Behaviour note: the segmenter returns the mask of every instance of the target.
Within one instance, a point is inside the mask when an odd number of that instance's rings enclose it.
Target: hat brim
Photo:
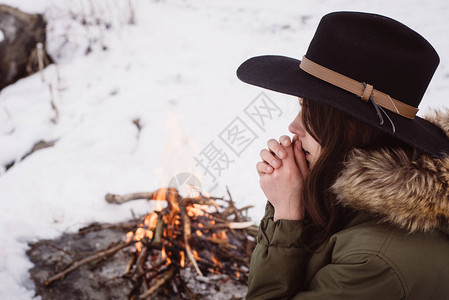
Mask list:
[[[449,153],[449,141],[442,129],[430,122],[417,116],[411,120],[386,110],[395,127],[394,134],[392,125],[385,116],[382,126],[372,103],[362,101],[359,97],[338,87],[321,80],[305,72],[299,68],[300,60],[284,56],[266,55],[251,58],[241,64],[237,71],[237,77],[246,83],[282,93],[308,99],[325,104],[342,111],[391,135],[434,156],[440,156],[445,153]]]

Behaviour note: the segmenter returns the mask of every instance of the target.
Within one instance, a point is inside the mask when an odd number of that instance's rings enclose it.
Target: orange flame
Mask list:
[[[222,265],[220,261],[214,256],[212,256],[212,260],[214,263],[216,265],[220,268],[222,268]]]
[[[134,234],[131,230],[130,233],[129,231],[126,235],[126,241],[128,244],[131,240]]]
[[[184,267],[185,265],[185,256],[184,251],[180,251],[180,263],[181,267]]]
[[[167,257],[166,260],[166,265],[170,265],[171,263],[171,259]]]
[[[144,221],[144,225],[151,229],[156,227],[157,223],[157,217],[158,217],[157,213],[153,212],[152,212],[146,216]]]
[[[161,188],[153,194],[153,199],[156,200],[161,200],[166,201],[167,199],[167,188]],[[162,206],[161,201],[156,201],[156,206],[155,211],[160,211],[162,210]]]
[[[135,244],[135,246],[138,252],[141,252],[142,248],[142,244],[143,243],[139,242]]]
[[[192,217],[196,217],[200,216],[205,215],[204,209],[206,209],[206,206],[204,205],[194,204],[191,206],[186,207],[187,213],[188,216]]]
[[[222,232],[218,232],[216,236],[217,238],[222,239],[228,240],[228,238],[225,231],[220,231]]]
[[[197,236],[203,236],[203,234],[200,230],[196,230],[195,232]]]

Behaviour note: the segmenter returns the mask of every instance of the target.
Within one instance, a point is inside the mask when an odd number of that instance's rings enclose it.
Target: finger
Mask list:
[[[260,176],[264,174],[265,173],[270,173],[275,169],[265,162],[261,161],[256,164],[256,168],[259,175]]]
[[[300,171],[304,178],[308,175],[309,171],[309,166],[308,168],[306,157],[304,152],[302,148],[302,144],[300,140],[298,140],[294,143],[294,147],[295,160],[298,167]]]
[[[293,143],[299,140],[299,136],[296,134],[295,134],[292,139],[292,143]]]
[[[290,137],[286,135],[282,135],[279,139],[279,143],[285,147],[287,147],[291,146],[291,141]]]
[[[276,154],[279,158],[283,159],[285,158],[287,154],[286,150],[283,146],[279,144],[279,142],[274,139],[270,139],[267,143],[268,148]]]
[[[273,153],[266,149],[262,149],[260,153],[260,155],[263,161],[264,161],[268,164],[274,168],[279,168],[282,164],[282,160],[276,157]]]

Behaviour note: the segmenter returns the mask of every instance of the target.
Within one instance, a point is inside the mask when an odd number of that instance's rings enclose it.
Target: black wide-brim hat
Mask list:
[[[308,99],[331,106],[344,112],[436,157],[449,153],[449,140],[441,128],[426,120],[412,114],[405,116],[395,107],[401,105],[412,111],[417,110],[426,89],[439,63],[438,55],[432,46],[420,35],[403,24],[390,18],[375,14],[355,12],[335,12],[323,16],[303,60],[281,56],[269,55],[254,57],[247,60],[237,70],[238,78],[247,83],[275,91]],[[372,90],[364,90],[364,100],[358,95],[341,88],[339,83],[330,83],[327,79],[307,70],[305,62],[310,65],[343,75],[360,85],[372,87]],[[374,96],[380,96],[381,93],[389,106],[392,100],[394,109],[380,109]]]

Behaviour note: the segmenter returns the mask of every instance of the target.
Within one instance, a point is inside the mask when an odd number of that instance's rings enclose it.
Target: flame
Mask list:
[[[126,235],[126,241],[128,244],[131,240],[134,234],[131,230],[130,233],[129,231]]]
[[[142,248],[142,244],[143,243],[139,242],[135,244],[135,246],[138,252],[141,252]]]
[[[222,264],[221,263],[216,257],[212,255],[211,260],[212,258],[213,263],[219,267],[220,268],[222,268]]]
[[[146,216],[144,221],[144,225],[149,228],[155,228],[157,224],[157,220],[158,216],[157,213],[153,212],[152,212]]]
[[[194,204],[191,206],[186,207],[187,215],[191,217],[196,217],[205,215],[205,214],[204,210],[208,207],[204,205]]]
[[[165,260],[165,265],[170,265],[172,262],[171,244],[170,239],[177,239],[182,232],[182,222],[179,206],[176,211],[172,209],[171,214],[162,214],[158,212],[162,210],[162,200],[172,206],[177,206],[177,199],[167,198],[168,197],[178,197],[167,188],[162,188],[153,193],[153,198],[158,206],[156,210],[146,215],[143,221],[135,231],[130,231],[126,233],[126,238],[127,242],[134,241],[137,252],[141,252],[144,238],[153,239],[156,231],[156,227],[162,225],[162,231],[163,241],[160,253],[161,259]],[[198,227],[195,231],[196,236],[201,237],[210,232],[208,228],[213,228],[216,221],[208,205],[203,205],[194,203],[185,207],[187,215],[191,218],[195,219]],[[215,243],[227,243],[228,239],[227,235],[225,231],[213,232],[211,238],[216,239]],[[223,267],[222,263],[212,254],[211,259],[216,267],[210,270],[218,274]],[[186,263],[186,255],[185,251],[179,251],[179,263],[181,267],[185,267]],[[192,249],[193,256],[197,262],[201,260],[197,251]],[[240,272],[236,271],[235,276],[241,278]],[[200,220],[205,222],[201,223],[197,218],[203,216]],[[210,198],[210,196],[205,192],[205,197]],[[201,197],[201,193],[199,193],[199,198]],[[205,238],[210,240],[210,237]]]
[[[239,278],[240,278],[241,274],[240,276],[240,272],[237,271],[236,273],[236,277]]]
[[[170,265],[171,263],[171,259],[167,257],[166,260],[166,265]]]
[[[185,256],[184,251],[180,251],[180,263],[181,267],[184,267],[185,265]]]
[[[161,200],[166,201],[167,199],[167,188],[161,188],[153,194],[153,199],[156,200]],[[163,209],[162,206],[161,201],[156,201],[156,206],[155,211],[160,211]]]
[[[153,193],[153,199],[156,200],[165,200],[167,199],[166,194],[167,196],[167,188],[161,188],[155,192],[155,196]]]
[[[139,241],[142,240],[145,235],[145,229],[141,228],[138,228],[135,232],[134,239],[135,241]]]
[[[220,231],[222,232],[218,232],[216,235],[217,238],[222,239],[228,240],[228,238],[225,231]]]

